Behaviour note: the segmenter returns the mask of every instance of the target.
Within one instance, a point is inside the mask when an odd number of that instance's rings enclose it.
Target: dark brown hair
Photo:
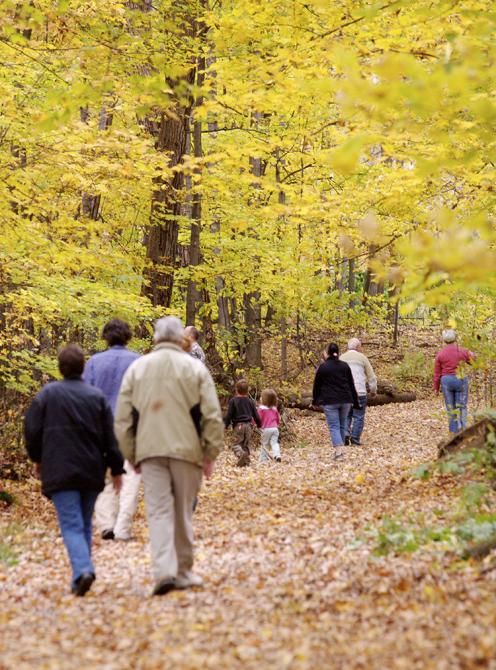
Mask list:
[[[84,370],[85,360],[83,351],[79,345],[75,344],[69,344],[60,350],[58,354],[58,363],[59,369],[64,378],[81,376]]]
[[[268,407],[277,407],[278,398],[276,393],[272,388],[267,388],[262,391],[261,398],[261,402]]]
[[[248,383],[245,379],[241,379],[236,382],[235,387],[236,392],[241,395],[247,395],[249,390]]]
[[[187,326],[186,328],[187,336],[191,338],[195,341],[198,341],[200,337],[200,333],[198,329],[194,326]]]
[[[115,318],[106,323],[102,331],[102,338],[107,341],[109,346],[121,345],[122,346],[126,345],[132,336],[131,330],[128,324],[120,319]]]
[[[338,359],[339,357],[339,347],[336,343],[332,343],[328,345],[327,349],[327,353],[328,359]]]

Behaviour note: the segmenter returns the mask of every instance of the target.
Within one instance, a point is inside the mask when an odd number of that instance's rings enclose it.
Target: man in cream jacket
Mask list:
[[[181,350],[183,327],[180,320],[174,317],[166,317],[156,321],[154,337],[155,346],[151,353],[136,360],[125,373],[118,398],[115,417],[115,430],[120,448],[125,457],[142,475],[155,581],[153,595],[162,595],[175,588],[185,588],[202,585],[202,579],[192,572],[193,552],[192,507],[201,485],[202,473],[208,478],[212,474],[215,460],[223,445],[223,424],[221,411],[214,383],[206,366]]]
[[[348,351],[339,358],[350,366],[359,401],[360,409],[351,409],[348,419],[348,429],[347,442],[356,445],[360,445],[360,441],[364,426],[365,414],[367,403],[367,383],[373,396],[377,391],[377,379],[373,369],[368,359],[361,351],[361,341],[357,338],[351,338],[348,343]]]

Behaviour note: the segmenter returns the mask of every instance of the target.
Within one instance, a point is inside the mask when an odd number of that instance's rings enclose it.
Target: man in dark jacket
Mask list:
[[[95,572],[91,557],[92,531],[92,516],[97,496],[104,486],[106,468],[110,467],[116,488],[120,488],[124,462],[113,432],[113,417],[112,412],[102,392],[84,382],[81,377],[84,369],[84,353],[78,345],[71,344],[61,350],[58,357],[59,369],[64,379],[45,386],[35,398],[25,415],[25,435],[28,454],[35,464],[35,472],[41,479],[43,493],[52,500],[55,506],[61,531],[73,571],[72,592],[81,597],[87,592],[95,578]]]

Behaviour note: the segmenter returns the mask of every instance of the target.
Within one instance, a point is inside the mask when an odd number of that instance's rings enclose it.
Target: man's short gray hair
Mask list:
[[[354,337],[349,340],[347,344],[348,350],[356,350],[361,346],[361,342],[358,338]]]
[[[453,329],[447,329],[442,332],[443,341],[446,343],[452,343],[456,341],[456,331]]]
[[[171,316],[167,316],[157,320],[154,329],[154,341],[156,344],[162,342],[168,342],[181,343],[182,341],[184,330],[182,322],[179,318]]]

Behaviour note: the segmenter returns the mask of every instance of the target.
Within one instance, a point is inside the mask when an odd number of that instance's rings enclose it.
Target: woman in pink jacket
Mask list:
[[[438,352],[435,360],[434,383],[434,388],[437,394],[442,389],[448,415],[449,430],[452,436],[467,426],[468,379],[466,376],[461,377],[459,373],[459,367],[461,363],[470,363],[474,355],[466,349],[459,346],[456,342],[456,332],[451,329],[443,331],[443,340],[446,346]]]

